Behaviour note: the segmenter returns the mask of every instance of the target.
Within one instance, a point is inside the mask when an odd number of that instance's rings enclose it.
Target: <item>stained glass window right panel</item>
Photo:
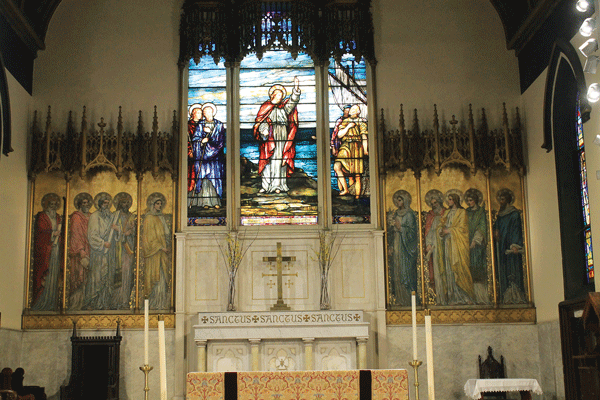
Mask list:
[[[367,90],[366,63],[364,59],[356,60],[353,55],[347,54],[339,62],[331,58],[328,70],[328,89],[331,181],[332,201],[332,215],[334,224],[351,224],[370,223],[370,190],[369,167]]]

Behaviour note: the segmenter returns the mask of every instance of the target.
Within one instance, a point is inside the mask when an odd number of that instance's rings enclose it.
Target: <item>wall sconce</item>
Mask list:
[[[592,38],[593,39],[589,39],[580,46],[579,49],[585,57],[588,57],[593,53],[598,50],[598,43],[596,39]]]
[[[587,0],[578,0],[576,4],[576,9],[580,12],[584,13],[594,9],[594,6],[593,1]]]
[[[600,62],[600,57],[592,55],[586,59],[583,70],[586,73],[595,74],[597,70],[598,65]]]
[[[585,37],[590,37],[593,32],[596,28],[596,19],[591,17],[584,20],[584,21],[579,29],[580,34]]]
[[[587,93],[587,98],[590,103],[594,103],[600,100],[600,84],[596,83],[594,83],[589,86]]]

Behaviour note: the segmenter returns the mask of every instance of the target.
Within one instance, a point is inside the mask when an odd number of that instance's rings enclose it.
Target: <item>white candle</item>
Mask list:
[[[411,298],[412,306],[412,329],[413,349],[413,360],[417,360],[417,335],[416,314],[416,294],[413,290]]]
[[[160,374],[160,400],[167,400],[167,388],[166,365],[166,357],[165,334],[164,321],[158,321],[159,354]]]
[[[425,315],[426,346],[427,368],[428,397],[429,400],[435,400],[434,377],[433,354],[432,332],[431,317],[430,315]]]
[[[149,363],[149,300],[145,298],[144,305],[144,365],[148,365]]]

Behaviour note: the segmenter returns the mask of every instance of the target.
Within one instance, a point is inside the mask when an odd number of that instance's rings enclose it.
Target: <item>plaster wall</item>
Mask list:
[[[4,208],[0,233],[0,252],[2,259],[0,263],[0,294],[0,311],[1,317],[0,328],[20,329],[23,304],[23,296],[25,285],[25,261],[27,224],[28,190],[26,160],[28,122],[30,118],[30,111],[31,97],[18,83],[10,73],[6,71],[8,82],[11,107],[12,135],[12,146],[14,151],[7,156],[0,156],[0,180],[3,190],[0,191],[0,201]]]

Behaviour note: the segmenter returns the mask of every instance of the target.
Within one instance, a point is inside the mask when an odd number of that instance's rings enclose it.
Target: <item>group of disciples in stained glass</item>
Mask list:
[[[469,305],[490,303],[488,267],[488,239],[487,218],[481,191],[472,187],[463,194],[467,209],[461,205],[463,195],[459,190],[451,189],[444,194],[435,188],[425,194],[425,202],[431,209],[423,214],[423,259],[428,286],[434,293],[435,305]],[[418,292],[419,235],[417,214],[410,206],[413,197],[405,190],[398,190],[393,195],[392,200],[396,209],[387,213],[387,248],[389,279],[390,302],[395,305],[410,305],[410,295],[412,291]],[[493,242],[497,271],[499,301],[505,304],[527,303],[524,275],[523,255],[524,250],[521,212],[512,205],[515,196],[510,189],[500,189],[497,194],[499,209],[492,227]]]

